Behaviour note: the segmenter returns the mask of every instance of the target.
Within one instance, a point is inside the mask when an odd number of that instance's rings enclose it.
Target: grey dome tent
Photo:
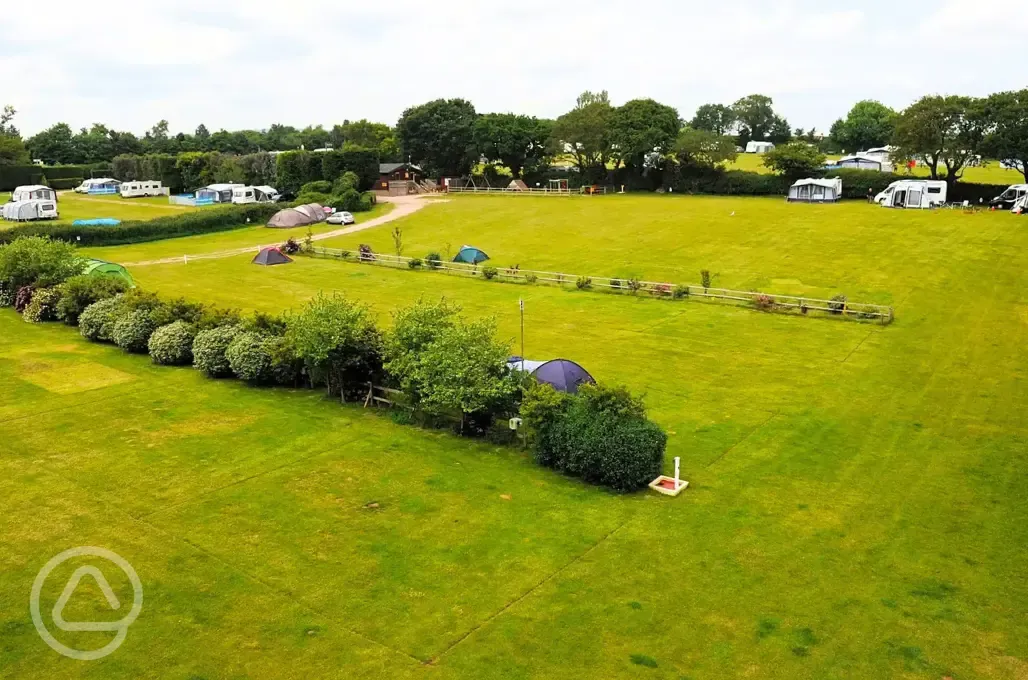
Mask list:
[[[312,203],[282,210],[274,214],[267,223],[267,227],[287,228],[312,225],[326,220],[327,216],[322,206]]]
[[[575,395],[582,384],[595,384],[595,379],[581,366],[573,361],[565,359],[557,359],[546,361],[531,361],[515,356],[508,359],[508,366],[513,370],[518,370],[526,372],[535,378],[537,382],[551,385],[555,390]]]
[[[286,255],[277,247],[266,247],[257,254],[252,261],[252,264],[256,264],[266,266],[290,263],[294,261]]]

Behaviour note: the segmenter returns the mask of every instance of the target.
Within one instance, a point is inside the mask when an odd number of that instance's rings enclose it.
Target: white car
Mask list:
[[[336,224],[349,225],[355,223],[355,218],[351,213],[344,211],[337,211],[327,218],[327,224]]]

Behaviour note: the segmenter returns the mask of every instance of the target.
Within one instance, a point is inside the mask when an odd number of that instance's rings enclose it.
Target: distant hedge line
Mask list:
[[[0,165],[0,191],[11,191],[19,186],[37,184],[46,184],[56,189],[73,188],[65,185],[72,179],[78,180],[74,186],[81,184],[83,178],[91,177],[96,173],[104,174],[105,169],[109,174],[110,168],[105,164],[100,165],[72,165],[50,166],[26,165]],[[58,186],[54,183],[59,182],[62,186]]]
[[[48,236],[54,239],[86,246],[99,246],[138,243],[187,236],[218,232],[263,224],[282,207],[274,204],[251,204],[211,208],[142,221],[129,221],[110,227],[47,223],[29,223],[6,230],[0,231],[0,244],[9,243],[22,236]]]

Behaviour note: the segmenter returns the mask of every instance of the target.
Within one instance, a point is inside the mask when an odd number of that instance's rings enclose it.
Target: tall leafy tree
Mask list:
[[[787,121],[776,113],[773,107],[773,99],[765,95],[755,94],[739,99],[731,108],[738,122],[740,145],[752,140],[768,140],[778,142],[787,141],[792,135]]]
[[[803,142],[792,142],[780,146],[765,154],[762,160],[765,167],[790,179],[798,179],[812,176],[820,170],[825,162],[826,156],[815,147]]]
[[[1028,88],[1017,91],[996,93],[987,98],[984,104],[984,111],[989,129],[983,144],[983,151],[990,157],[1012,162],[1028,181]]]
[[[674,151],[679,164],[684,168],[711,168],[725,163],[732,162],[737,158],[736,144],[734,139],[708,130],[685,127],[680,132],[674,145]]]
[[[689,126],[692,129],[712,132],[720,136],[729,134],[736,123],[736,115],[731,107],[720,104],[704,104],[698,108]]]
[[[607,92],[594,93],[586,91],[577,98],[576,105],[572,110],[559,117],[554,123],[551,132],[551,154],[558,155],[568,153],[572,155],[575,165],[583,175],[591,171],[605,172],[606,164],[611,156],[611,132],[610,125],[614,110],[610,104]]]
[[[476,148],[480,154],[490,161],[499,163],[509,168],[515,178],[520,177],[523,168],[539,166],[547,156],[546,143],[550,133],[551,124],[533,117],[509,113],[491,113],[480,116],[475,122],[475,140]]]
[[[885,146],[891,139],[894,133],[897,114],[894,110],[875,100],[864,100],[854,105],[845,119],[841,119],[832,127],[832,138],[839,146],[848,150],[855,151]]]
[[[472,103],[462,99],[440,99],[406,109],[397,124],[397,133],[403,153],[409,155],[412,161],[420,165],[429,175],[448,176],[462,176],[468,174],[476,160],[474,131],[477,114]]]
[[[921,160],[930,169],[932,179],[939,179],[942,169],[946,171],[946,180],[951,188],[959,180],[968,161],[977,155],[982,148],[988,126],[985,101],[971,97],[934,95],[922,98],[903,111],[897,119],[893,143],[899,148],[895,154],[896,158]]]
[[[648,156],[655,153],[662,155],[669,153],[679,133],[681,123],[677,110],[651,99],[637,99],[628,102],[615,110],[611,118],[610,131],[612,146],[615,150],[617,160],[632,168],[642,168]]]
[[[265,150],[272,151],[279,151],[294,150],[299,148],[301,143],[298,130],[294,127],[275,123],[271,125],[266,132],[264,136],[265,140]]]
[[[16,112],[13,106],[7,105],[0,114],[0,165],[8,165],[27,164],[30,159],[19,132],[12,122]]]
[[[328,145],[330,136],[328,132],[320,125],[315,126],[308,126],[298,133],[301,145],[308,150],[323,148]]]
[[[38,159],[49,165],[76,162],[77,152],[74,142],[74,133],[67,123],[58,123],[30,137],[25,143],[32,157]]]

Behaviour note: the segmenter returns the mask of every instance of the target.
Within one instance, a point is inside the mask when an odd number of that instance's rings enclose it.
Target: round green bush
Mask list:
[[[193,356],[193,366],[211,378],[223,378],[233,376],[232,370],[225,353],[235,336],[240,333],[240,328],[236,326],[221,326],[213,329],[201,331],[195,337],[192,348]]]
[[[79,317],[79,324],[80,334],[88,340],[96,342],[112,342],[114,324],[124,312],[120,296],[99,301],[88,306]]]
[[[25,308],[23,314],[23,319],[28,322],[33,323],[52,321],[57,320],[57,307],[61,297],[61,291],[57,288],[43,288],[35,291],[30,302]]]
[[[194,326],[184,321],[177,321],[157,328],[152,334],[148,343],[149,354],[155,364],[173,366],[190,365],[193,361],[192,347],[196,333]]]
[[[239,378],[248,382],[256,384],[264,383],[270,378],[269,371],[271,364],[271,357],[265,345],[265,337],[258,333],[252,332],[239,332],[228,346],[225,352],[225,356],[233,373]]]
[[[142,309],[138,309],[122,316],[116,321],[113,328],[112,339],[117,346],[130,353],[147,353],[149,340],[156,329],[156,325],[152,319],[150,311]]]

